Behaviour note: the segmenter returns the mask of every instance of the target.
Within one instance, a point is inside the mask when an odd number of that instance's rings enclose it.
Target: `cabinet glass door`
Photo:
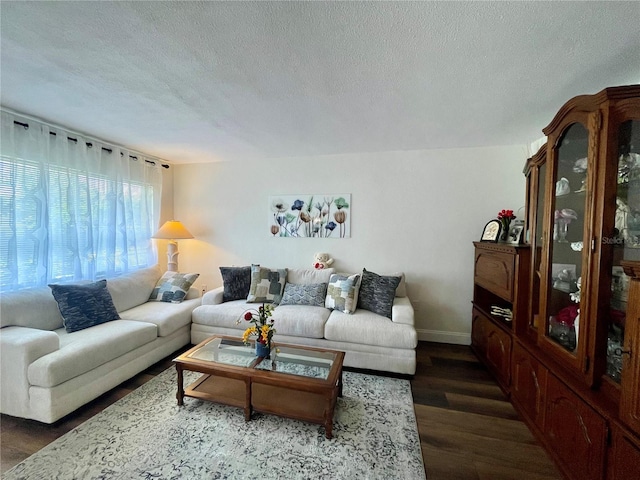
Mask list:
[[[578,350],[585,337],[584,332],[580,335],[581,283],[583,273],[583,248],[588,244],[584,237],[585,225],[585,214],[587,207],[587,161],[589,132],[581,123],[572,123],[565,131],[556,144],[554,155],[554,178],[551,207],[552,219],[548,219],[547,228],[551,227],[549,233],[552,241],[547,242],[548,254],[545,275],[546,287],[545,298],[541,301],[546,302],[544,325],[544,337],[552,344],[556,346],[553,350],[567,352],[575,358],[579,357]]]
[[[629,286],[629,278],[624,273],[619,263],[624,260],[640,260],[640,120],[629,120],[620,125],[618,133],[618,156],[616,186],[614,229],[614,238],[603,238],[603,242],[612,247],[611,286],[610,285],[611,297],[608,314],[606,374],[617,383],[621,381],[622,363],[622,354],[624,342],[625,324]]]
[[[546,194],[546,157],[547,145],[545,144],[534,156],[529,159],[525,168],[525,174],[527,178],[527,242],[531,246],[530,283],[527,323],[521,328],[518,322],[515,329],[519,335],[523,334],[529,337],[533,342],[537,342],[538,332],[538,327],[541,322],[540,317],[540,289],[542,274],[541,268],[542,264],[542,252],[544,241],[543,233],[544,215],[544,209]]]

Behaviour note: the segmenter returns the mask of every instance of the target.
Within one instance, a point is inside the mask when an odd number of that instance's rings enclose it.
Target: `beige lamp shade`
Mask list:
[[[195,238],[184,226],[180,221],[171,220],[164,223],[160,229],[154,234],[152,238],[159,239],[167,239],[171,240],[180,239],[190,239]]]
[[[160,229],[154,234],[152,238],[157,239],[168,239],[169,241],[167,248],[167,267],[168,271],[178,271],[178,256],[179,254],[176,239],[191,239],[195,237],[184,227],[180,221],[171,220],[164,223]]]

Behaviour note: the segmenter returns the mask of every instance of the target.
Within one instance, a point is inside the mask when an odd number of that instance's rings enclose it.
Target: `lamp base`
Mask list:
[[[170,240],[167,246],[167,271],[178,272],[178,255],[179,255],[177,242],[174,240]]]

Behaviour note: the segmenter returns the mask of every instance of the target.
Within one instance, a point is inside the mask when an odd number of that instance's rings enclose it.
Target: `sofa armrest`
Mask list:
[[[0,373],[1,377],[0,400],[0,410],[4,413],[16,416],[25,416],[29,409],[29,384],[27,374],[29,365],[39,358],[43,356],[58,350],[60,345],[58,335],[52,331],[23,327],[11,326],[0,329]]]
[[[203,296],[202,301],[202,305],[215,305],[223,303],[223,293],[224,289],[222,286],[206,292]]]
[[[413,326],[414,324],[414,310],[408,297],[395,297],[394,302],[392,308],[392,320],[394,323],[405,324]]]

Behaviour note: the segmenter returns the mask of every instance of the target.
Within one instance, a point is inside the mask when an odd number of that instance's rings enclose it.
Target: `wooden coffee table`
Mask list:
[[[271,358],[263,359],[255,355],[255,345],[245,346],[240,338],[217,335],[207,339],[173,360],[178,374],[177,405],[183,405],[183,397],[187,396],[243,408],[246,422],[250,420],[253,411],[282,416],[324,425],[326,437],[332,438],[333,418],[337,397],[342,395],[342,371],[344,352],[301,346],[279,344],[272,349]],[[183,370],[199,372],[205,374],[184,390],[183,384]]]

